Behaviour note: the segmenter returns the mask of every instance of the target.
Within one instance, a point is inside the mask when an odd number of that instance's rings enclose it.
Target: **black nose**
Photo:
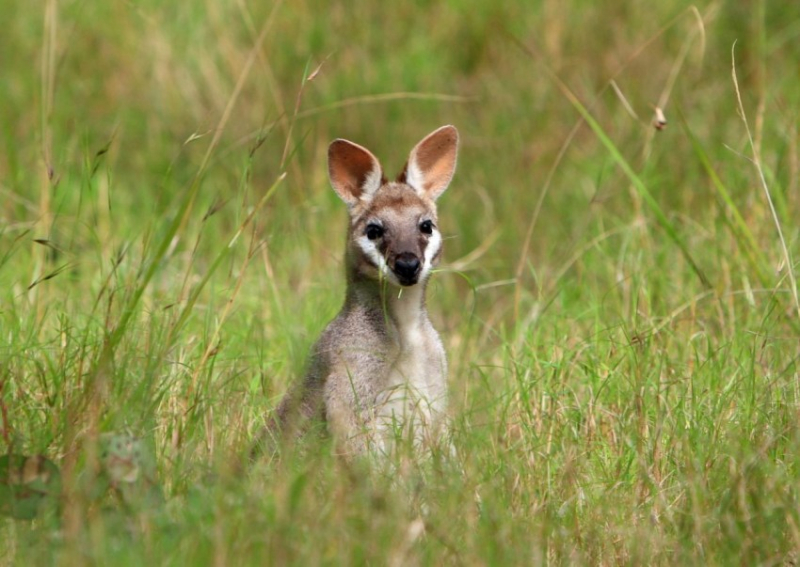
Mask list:
[[[419,274],[421,266],[419,259],[414,254],[409,252],[405,252],[398,255],[395,260],[394,271],[401,283],[405,285],[415,284]]]

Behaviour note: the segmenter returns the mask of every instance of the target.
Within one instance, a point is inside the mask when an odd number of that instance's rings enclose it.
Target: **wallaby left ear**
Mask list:
[[[446,190],[452,178],[456,168],[458,145],[459,138],[457,129],[451,124],[440,128],[430,134],[417,144],[411,152],[405,168],[399,180],[409,185],[422,195],[435,200]]]
[[[336,139],[329,145],[328,156],[329,177],[333,188],[340,197],[351,209],[361,201],[369,200],[385,181],[379,161],[369,150],[355,143],[341,139]]]

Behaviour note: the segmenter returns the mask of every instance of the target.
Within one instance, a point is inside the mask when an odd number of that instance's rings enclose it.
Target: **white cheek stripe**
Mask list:
[[[388,279],[393,283],[397,284],[398,283],[395,277],[384,258],[379,251],[373,241],[370,241],[366,235],[363,235],[356,240],[361,250],[377,267],[382,276]]]
[[[430,237],[424,254],[424,261],[421,274],[420,275],[420,280],[424,280],[431,271],[433,259],[440,250],[442,242],[442,238],[440,233],[435,227]]]

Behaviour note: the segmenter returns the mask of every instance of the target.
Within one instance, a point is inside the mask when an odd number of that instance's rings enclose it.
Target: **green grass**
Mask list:
[[[0,42],[0,454],[43,455],[59,468],[61,485],[30,520],[0,516],[0,564],[677,564],[795,564],[800,546],[800,391],[797,289],[800,200],[800,75],[800,7],[790,2],[628,3],[554,2],[299,2],[99,3],[48,0],[41,5],[0,2],[9,18]],[[409,150],[421,137],[446,122],[458,126],[463,141],[456,178],[439,205],[447,259],[429,289],[429,308],[450,354],[454,456],[406,457],[385,466],[336,459],[326,438],[310,439],[277,461],[241,466],[242,457],[291,381],[302,374],[307,351],[342,302],[345,210],[326,182],[326,147],[341,136],[371,148],[391,173],[400,170]],[[110,469],[109,454],[139,472],[134,483]],[[670,124],[660,132],[651,123],[654,105],[662,106]],[[0,497],[8,499],[8,483],[0,470]]]

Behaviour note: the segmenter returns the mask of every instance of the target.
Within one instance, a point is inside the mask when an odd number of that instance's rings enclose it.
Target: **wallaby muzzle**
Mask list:
[[[400,284],[404,286],[411,286],[417,284],[421,270],[421,263],[419,259],[414,253],[408,252],[403,252],[396,256],[393,263],[392,269]]]

